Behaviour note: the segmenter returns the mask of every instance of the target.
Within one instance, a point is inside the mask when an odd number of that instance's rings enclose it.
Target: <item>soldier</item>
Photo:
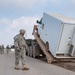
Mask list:
[[[2,52],[2,48],[0,44],[0,55]]]
[[[20,34],[19,34],[14,37],[14,41],[15,51],[15,69],[17,70],[21,69],[19,67],[19,61],[21,57],[22,65],[22,70],[28,70],[30,69],[26,67],[26,62],[25,64],[26,56],[26,50],[28,47],[25,40],[24,35],[26,31],[22,29],[20,30]]]
[[[2,45],[2,54],[4,54],[4,45]]]
[[[7,44],[6,49],[7,55],[9,53],[10,49],[9,44],[8,46]]]

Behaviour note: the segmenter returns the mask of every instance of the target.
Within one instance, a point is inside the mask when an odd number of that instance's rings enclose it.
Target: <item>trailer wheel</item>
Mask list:
[[[49,44],[50,43],[46,42],[46,50],[49,51]]]

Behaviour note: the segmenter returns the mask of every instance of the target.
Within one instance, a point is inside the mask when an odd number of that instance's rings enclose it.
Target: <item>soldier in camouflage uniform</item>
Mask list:
[[[0,55],[2,52],[2,48],[0,44]]]
[[[6,49],[7,55],[9,53],[10,49],[9,44],[8,46],[7,44]]]
[[[24,36],[25,32],[25,30],[21,29],[20,32],[20,34],[19,34],[14,37],[14,41],[15,51],[15,69],[18,70],[19,70],[19,61],[21,57],[22,65],[22,70],[28,70],[30,69],[26,67],[26,62],[25,64],[26,57],[25,53],[26,55],[26,50],[28,47],[25,40]]]
[[[2,54],[4,54],[4,45],[2,45]]]

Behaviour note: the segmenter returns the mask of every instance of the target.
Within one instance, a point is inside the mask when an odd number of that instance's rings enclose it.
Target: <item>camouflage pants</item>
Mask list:
[[[26,57],[26,50],[25,49],[21,50],[19,50],[15,49],[15,65],[18,65],[21,58],[22,65],[26,64],[25,63]]]

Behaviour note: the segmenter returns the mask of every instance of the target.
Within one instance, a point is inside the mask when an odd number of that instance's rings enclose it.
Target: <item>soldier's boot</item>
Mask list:
[[[22,65],[22,70],[29,70],[28,66],[27,68],[26,66],[27,65]]]
[[[15,69],[17,70],[20,70],[19,65],[15,65]]]

